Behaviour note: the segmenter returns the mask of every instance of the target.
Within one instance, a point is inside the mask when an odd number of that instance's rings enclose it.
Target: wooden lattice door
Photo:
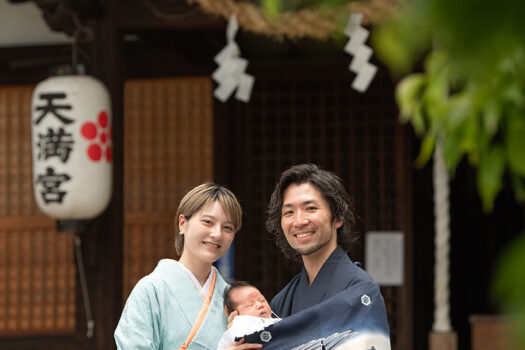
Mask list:
[[[151,272],[160,258],[176,258],[174,243],[174,219],[179,202],[189,189],[205,181],[213,181],[213,117],[211,81],[208,77],[191,77],[187,78],[147,79],[127,81],[125,85],[124,106],[125,123],[124,208],[125,213],[124,226],[123,299],[125,300],[133,287],[140,278]]]
[[[72,233],[56,232],[54,220],[44,216],[37,208],[33,195],[31,145],[31,96],[34,86],[8,86],[0,87],[0,345],[2,336],[11,338],[44,336],[73,335],[75,330],[76,304],[76,274]]]

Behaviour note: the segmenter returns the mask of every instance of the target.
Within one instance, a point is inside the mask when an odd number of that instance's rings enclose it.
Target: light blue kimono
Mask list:
[[[183,345],[204,303],[204,299],[187,274],[174,260],[162,259],[151,274],[143,278],[136,284],[127,301],[114,335],[118,349],[128,350],[149,349],[174,350]],[[215,350],[222,335],[227,328],[227,320],[223,312],[223,293],[227,285],[217,271],[215,286],[210,306],[204,321],[199,330],[189,345],[187,349],[206,349]]]

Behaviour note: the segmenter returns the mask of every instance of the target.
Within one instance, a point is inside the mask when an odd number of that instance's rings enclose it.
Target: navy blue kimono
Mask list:
[[[319,271],[311,286],[309,286],[305,268],[271,301],[272,310],[279,316],[285,319],[260,331],[245,337],[247,343],[262,343],[265,349],[318,349],[385,350],[390,350],[389,330],[384,302],[377,283],[364,271],[352,262],[342,248],[337,247]]]

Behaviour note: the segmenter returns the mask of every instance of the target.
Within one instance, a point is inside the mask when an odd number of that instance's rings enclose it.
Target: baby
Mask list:
[[[235,311],[239,314],[234,317],[230,327],[223,335],[216,350],[224,350],[235,343],[235,338],[240,338],[245,335],[253,333],[262,329],[281,320],[280,318],[272,318],[272,312],[269,304],[265,298],[258,289],[246,282],[240,281],[235,281],[230,283],[230,287],[225,290],[224,297],[224,312],[228,318]]]

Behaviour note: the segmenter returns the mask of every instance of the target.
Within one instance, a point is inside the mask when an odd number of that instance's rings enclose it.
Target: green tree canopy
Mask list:
[[[417,163],[423,165],[431,156],[436,140],[443,142],[445,162],[452,173],[461,159],[466,156],[471,164],[477,168],[477,185],[485,210],[490,212],[506,176],[512,181],[517,199],[521,201],[525,200],[525,28],[521,18],[525,10],[525,1],[503,0],[496,2],[485,0],[413,0],[406,3],[398,12],[396,17],[378,26],[374,34],[374,44],[380,57],[392,70],[394,74],[400,76],[411,71],[415,63],[423,61],[422,72],[406,75],[398,85],[396,93],[402,121],[409,121],[423,140]]]

